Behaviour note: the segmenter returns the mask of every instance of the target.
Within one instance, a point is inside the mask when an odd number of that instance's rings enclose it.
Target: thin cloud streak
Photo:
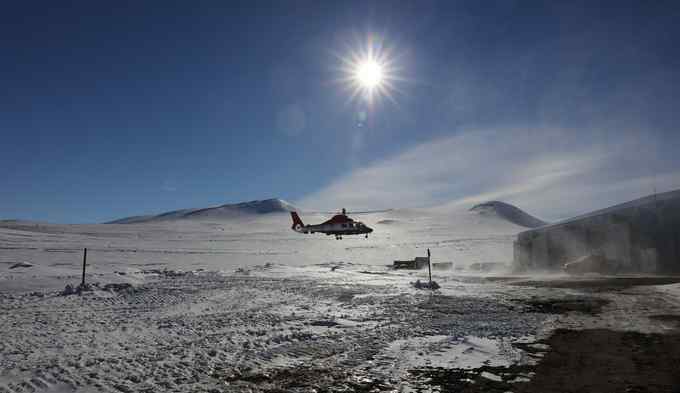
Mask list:
[[[344,206],[352,210],[442,206],[450,209],[469,207],[473,204],[489,200],[501,200],[515,204],[531,213],[547,219],[559,219],[650,194],[655,190],[659,192],[680,187],[680,170],[661,170],[663,157],[659,157],[659,147],[653,139],[636,137],[645,134],[635,132],[621,133],[615,142],[592,144],[592,138],[583,138],[584,131],[550,128],[529,130],[516,128],[470,131],[424,143],[385,160],[358,169],[298,202],[305,209],[336,209]]]

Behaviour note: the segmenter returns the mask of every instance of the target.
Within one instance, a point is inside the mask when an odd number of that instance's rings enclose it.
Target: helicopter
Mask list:
[[[298,233],[313,234],[317,232],[335,236],[336,240],[341,240],[344,235],[364,235],[367,239],[369,233],[373,232],[373,229],[360,222],[348,217],[345,209],[343,208],[341,213],[335,215],[330,219],[320,224],[312,225],[305,225],[300,218],[296,211],[292,211],[291,215],[293,222],[291,229]]]

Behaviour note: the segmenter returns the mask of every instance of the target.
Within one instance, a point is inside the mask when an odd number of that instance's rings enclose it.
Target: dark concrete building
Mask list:
[[[673,191],[649,196],[556,223],[521,232],[514,244],[514,269],[518,271],[531,270],[557,271],[562,269],[564,264],[584,256],[596,254],[604,256],[609,263],[609,273],[680,273],[680,190]]]

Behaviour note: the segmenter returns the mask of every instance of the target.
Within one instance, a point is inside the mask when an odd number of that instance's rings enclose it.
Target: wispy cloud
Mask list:
[[[585,212],[652,193],[655,188],[659,191],[680,187],[680,171],[676,168],[663,168],[663,160],[659,153],[657,142],[649,138],[640,138],[636,132],[621,132],[613,142],[583,135],[589,132],[596,136],[598,131],[578,131],[551,128],[533,129],[508,128],[460,133],[454,136],[435,140],[419,145],[390,158],[356,170],[300,201],[301,206],[312,209],[335,209],[343,206],[354,210],[393,207],[421,207],[439,205],[461,207],[487,200],[503,200],[515,204],[548,220]]]

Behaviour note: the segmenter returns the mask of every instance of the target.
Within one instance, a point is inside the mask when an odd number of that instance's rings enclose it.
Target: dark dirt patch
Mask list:
[[[342,303],[347,303],[352,302],[353,299],[356,294],[354,293],[341,293],[337,298],[338,301]]]
[[[654,315],[650,316],[650,318],[662,321],[667,321],[680,322],[680,315],[667,315],[663,314],[665,315]]]
[[[333,327],[338,326],[341,324],[339,323],[334,321],[326,320],[319,320],[315,321],[312,321],[308,323],[308,325],[312,326],[329,327]]]
[[[9,269],[26,268],[34,267],[33,266],[33,264],[26,262],[17,262],[19,263],[14,263],[13,265],[9,267]]]
[[[559,392],[597,392],[680,393],[680,335],[645,334],[634,332],[620,332],[603,329],[577,331],[560,329],[556,331],[550,338],[540,342],[551,346],[537,366],[483,367],[473,370],[420,369],[411,371],[414,385],[423,387],[438,386],[442,392],[503,392],[510,391],[523,393],[536,392],[548,393]],[[484,372],[493,373],[499,380],[494,380],[483,377]],[[526,376],[533,372],[533,376],[529,382],[514,380]]]
[[[533,392],[680,392],[680,334],[665,335],[659,334],[645,334],[634,332],[619,332],[603,329],[579,331],[558,330],[545,342],[552,348],[535,368],[536,375],[523,391]]]
[[[477,276],[477,280],[484,282],[491,282],[510,283],[520,281],[525,281],[533,279],[531,276],[486,276],[488,277],[481,276]],[[473,277],[475,276],[470,276]]]
[[[580,312],[593,315],[599,314],[604,306],[611,302],[603,298],[581,297],[550,299],[542,299],[535,297],[525,302],[526,306],[525,311],[532,312],[555,314],[562,314],[570,312]]]
[[[359,273],[373,275],[387,275],[390,273],[388,272],[384,272],[366,271],[359,271]]]
[[[127,283],[110,283],[103,286],[102,289],[106,291],[116,292],[125,291],[130,292],[134,291],[134,287],[131,284]]]
[[[597,291],[609,291],[629,288],[634,286],[649,285],[663,285],[676,283],[680,282],[680,276],[651,277],[602,277],[572,278],[539,280],[524,280],[509,282],[506,284],[511,285],[553,288],[567,288]]]

